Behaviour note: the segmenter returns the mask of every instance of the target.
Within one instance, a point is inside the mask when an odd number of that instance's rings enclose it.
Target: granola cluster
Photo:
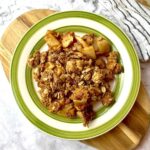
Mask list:
[[[49,49],[43,52],[37,51],[28,59],[28,66],[33,69],[33,77],[37,84],[40,89],[39,92],[41,97],[41,101],[44,106],[51,112],[63,115],[70,118],[80,117],[83,121],[84,126],[87,126],[91,120],[95,118],[95,113],[92,106],[101,101],[103,105],[107,106],[113,103],[114,99],[110,87],[110,81],[113,81],[116,74],[120,74],[123,70],[122,65],[118,62],[119,54],[117,51],[112,51],[111,45],[106,39],[101,36],[97,37],[92,34],[87,34],[82,37],[75,35],[75,32],[60,33],[48,30],[45,36],[45,40],[48,45]]]

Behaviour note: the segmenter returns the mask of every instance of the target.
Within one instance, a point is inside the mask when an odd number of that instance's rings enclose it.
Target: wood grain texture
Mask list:
[[[130,112],[126,118],[116,127],[114,129],[103,135],[95,138],[83,141],[82,142],[86,144],[90,145],[98,149],[105,150],[130,150],[135,148],[140,142],[143,137],[149,126],[150,120],[150,101],[147,93],[142,83],[141,82],[140,90],[135,104]],[[22,15],[15,20],[9,25],[1,39],[0,46],[0,58],[2,62],[5,72],[8,78],[9,78],[9,73],[11,58],[17,44],[29,28],[43,18],[54,12],[50,10],[46,9],[41,9],[39,10],[33,10],[26,13]]]
[[[136,0],[139,2],[144,5],[148,7],[150,7],[150,0]]]

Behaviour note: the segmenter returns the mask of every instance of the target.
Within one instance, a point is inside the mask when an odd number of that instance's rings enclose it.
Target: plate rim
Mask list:
[[[113,128],[117,126],[127,115],[131,109],[136,100],[138,92],[139,92],[141,76],[140,70],[140,66],[138,57],[135,49],[131,41],[121,28],[119,27],[111,21],[103,16],[102,15],[98,15],[84,11],[65,11],[63,12],[57,12],[41,19],[38,23],[34,24],[24,35],[21,39],[16,48],[13,55],[11,63],[10,74],[10,81],[13,93],[15,97],[17,103],[19,107],[28,120],[29,120],[37,127],[43,131],[44,131],[49,134],[55,136],[62,138],[74,140],[80,140],[89,139],[95,137],[96,137],[105,133],[109,131]],[[120,121],[119,121],[114,125],[106,131],[102,133],[92,136],[91,136],[84,138],[69,138],[63,137],[49,133],[45,130],[37,123],[33,122],[32,117],[28,116],[26,112],[21,105],[19,101],[18,95],[17,95],[14,87],[12,78],[13,66],[14,59],[18,48],[22,41],[25,37],[31,30],[35,28],[35,26],[39,24],[46,19],[51,17],[55,15],[64,14],[66,13],[79,13],[83,14],[94,15],[95,17],[99,19],[100,18],[110,23],[114,26],[120,30],[120,31],[128,41],[128,42],[132,48],[133,51],[135,56],[134,58],[136,61],[138,73],[139,77],[137,82],[137,90],[132,101],[132,104],[131,104],[126,112],[123,117],[121,117]],[[39,119],[36,117],[30,112],[34,117],[35,120],[38,121],[43,122],[35,119]],[[83,18],[83,17],[84,16],[80,17]],[[46,125],[47,124],[43,123],[44,124]],[[130,59],[132,59],[131,57]],[[58,130],[57,128],[56,130]]]

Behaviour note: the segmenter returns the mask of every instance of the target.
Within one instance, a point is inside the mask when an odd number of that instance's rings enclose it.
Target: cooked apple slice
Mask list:
[[[77,36],[75,36],[76,40],[84,47],[88,47],[88,45],[81,37]]]
[[[47,31],[45,38],[44,38],[47,43],[49,47],[53,49],[54,48],[55,50],[58,46],[59,48],[61,44],[60,43],[52,33],[52,31],[48,30],[50,31]]]
[[[97,37],[99,38],[95,38],[94,41],[94,45],[93,45],[96,51],[98,51],[99,54],[104,54],[110,52],[111,48],[111,46],[107,40],[102,37]]]
[[[69,33],[65,33],[62,38],[62,45],[65,49],[66,48],[69,46],[71,46],[69,45],[73,42],[74,38],[74,33],[72,32],[67,32]]]
[[[96,57],[95,50],[93,46],[87,46],[89,47],[85,47],[81,50],[81,54],[82,53],[89,57],[89,58],[96,59]]]

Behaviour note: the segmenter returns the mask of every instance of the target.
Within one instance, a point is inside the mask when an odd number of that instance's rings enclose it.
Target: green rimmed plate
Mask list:
[[[98,16],[90,13],[78,11],[70,11],[68,12],[57,13],[46,18],[41,21],[31,28],[22,39],[18,45],[14,54],[11,67],[11,82],[12,88],[18,104],[21,109],[26,116],[31,122],[44,131],[52,135],[68,139],[86,139],[94,137],[102,134],[110,130],[118,124],[125,117],[132,107],[134,103],[139,89],[140,81],[140,69],[138,59],[134,49],[130,41],[125,35],[118,27],[108,20],[101,16]],[[102,34],[110,40],[115,50],[119,50],[121,57],[121,61],[124,66],[125,73],[118,77],[117,76],[117,81],[114,87],[114,92],[116,99],[116,103],[112,107],[106,108],[100,108],[97,112],[97,118],[91,122],[89,128],[84,127],[79,119],[74,120],[70,119],[70,120],[60,116],[52,114],[48,114],[46,110],[40,105],[33,82],[32,81],[31,71],[26,65],[27,60],[30,54],[37,48],[41,48],[45,47],[44,41],[42,39],[48,29],[53,29],[61,32],[68,31],[74,31],[78,34],[88,33],[93,32],[98,35]]]

